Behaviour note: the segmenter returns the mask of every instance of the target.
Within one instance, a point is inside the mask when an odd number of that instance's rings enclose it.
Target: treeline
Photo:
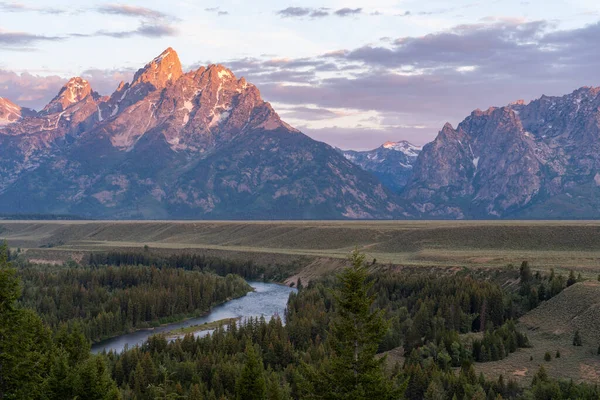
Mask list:
[[[517,331],[511,319],[523,311],[521,304],[528,304],[527,295],[521,295],[519,290],[504,292],[496,283],[475,279],[469,274],[439,276],[434,274],[378,273],[366,278],[362,285],[341,283],[333,278],[311,283],[290,298],[286,313],[286,325],[276,318],[269,321],[251,320],[239,326],[235,325],[228,331],[218,330],[211,336],[196,339],[190,335],[171,343],[160,337],[154,337],[142,347],[119,355],[109,354],[113,375],[125,399],[153,399],[168,393],[189,399],[332,399],[337,398],[376,399],[543,399],[564,398],[597,399],[600,394],[597,387],[564,383],[544,377],[535,379],[532,387],[522,388],[513,380],[506,380],[501,376],[491,381],[475,373],[473,362],[500,359],[517,348],[528,345],[526,336]],[[339,394],[338,380],[357,366],[343,365],[340,358],[349,362],[354,357],[344,358],[344,341],[354,343],[359,339],[375,342],[373,352],[401,344],[409,348],[405,363],[386,370],[373,358],[367,362],[372,368],[363,374],[382,387],[382,394],[373,394],[373,389],[355,397]],[[366,288],[373,299],[366,311],[362,312],[364,320],[354,318],[346,307],[356,308],[360,302],[343,295],[344,289],[358,291]],[[240,397],[241,383],[248,369],[248,342],[258,362],[252,369],[257,386],[251,387],[255,397]],[[481,337],[467,347],[458,332],[480,332]],[[358,335],[353,335],[352,326],[372,327]],[[545,280],[540,277],[529,282],[536,286]],[[349,388],[355,381],[349,378],[345,383]],[[394,389],[396,397],[387,397]],[[383,326],[379,336],[375,332]]]
[[[424,350],[429,343],[443,350],[443,356],[451,355],[453,367],[460,367],[462,359],[475,357],[476,361],[486,361],[488,350],[493,353],[492,360],[504,358],[507,353],[528,345],[527,338],[515,330],[513,321],[530,309],[529,290],[535,290],[542,285],[546,285],[549,279],[555,282],[562,281],[562,286],[554,285],[553,296],[565,287],[564,278],[553,275],[551,277],[531,276],[527,282],[528,290],[524,291],[517,287],[513,290],[504,290],[493,280],[476,279],[469,271],[452,275],[447,273],[439,274],[413,272],[407,273],[376,273],[369,278],[375,298],[374,307],[382,310],[391,324],[379,347],[381,352],[403,346],[405,355],[409,356],[413,350]],[[323,338],[334,310],[334,298],[330,288],[335,282],[333,278],[312,283],[299,293],[291,295],[287,311],[287,328],[293,341],[301,346],[318,337]],[[459,335],[472,332],[486,332],[482,344],[487,346],[483,355],[466,350]]]
[[[251,261],[230,260],[193,253],[181,254],[175,254],[168,256],[154,253],[148,249],[143,252],[120,252],[90,253],[88,260],[90,266],[104,266],[137,265],[154,266],[160,268],[175,268],[189,270],[207,271],[223,276],[230,274],[235,274],[249,280],[282,281],[299,268],[298,260],[287,264],[281,264],[259,265]]]
[[[62,400],[66,399],[117,400],[122,398],[120,391],[113,379],[106,358],[102,356],[90,356],[90,342],[79,332],[69,332],[63,329],[53,334],[34,311],[20,307],[17,301],[21,295],[21,283],[16,271],[9,264],[5,245],[0,247],[0,399],[29,399]]]
[[[18,307],[18,277],[0,256],[0,364],[0,398],[23,399],[128,399],[185,398],[193,400],[384,399],[557,399],[562,398],[599,399],[599,387],[552,380],[541,368],[530,386],[524,388],[501,376],[491,380],[475,373],[473,362],[483,356],[493,358],[492,347],[509,351],[515,343],[525,345],[525,336],[518,336],[511,319],[527,308],[529,294],[517,287],[505,291],[491,280],[476,279],[468,273],[442,276],[433,273],[411,274],[400,272],[377,273],[369,276],[362,257],[355,252],[352,266],[335,279],[314,281],[289,298],[285,326],[279,318],[250,320],[200,339],[190,335],[172,342],[161,336],[155,336],[142,346],[117,354],[89,356],[89,342],[75,324],[69,329],[64,325],[53,333],[34,312]],[[375,354],[399,343],[409,349],[404,363],[386,367],[386,359]],[[478,352],[463,344],[463,333],[476,332]],[[138,271],[183,272],[167,268],[136,267]],[[530,289],[549,279],[532,276]],[[118,286],[128,279],[145,279],[133,273],[133,277],[122,277]],[[85,268],[84,272],[108,268]],[[111,281],[109,272],[101,282]]]
[[[71,268],[61,267],[25,266],[19,269],[19,275],[23,283],[23,293],[21,304],[25,307],[35,310],[41,317],[44,323],[56,330],[62,325],[66,325],[69,330],[77,329],[94,342],[137,329],[149,327],[193,316],[198,316],[210,310],[212,306],[222,303],[229,299],[245,295],[252,288],[240,277],[232,274],[222,277],[207,272],[189,271],[140,266],[102,267],[79,267]]]

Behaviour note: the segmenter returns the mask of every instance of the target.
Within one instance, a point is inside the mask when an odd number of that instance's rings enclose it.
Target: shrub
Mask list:
[[[547,362],[550,362],[552,358],[550,353],[548,352],[546,352],[544,356],[544,360]]]
[[[573,346],[582,346],[582,340],[579,331],[577,330],[574,335],[573,340]]]

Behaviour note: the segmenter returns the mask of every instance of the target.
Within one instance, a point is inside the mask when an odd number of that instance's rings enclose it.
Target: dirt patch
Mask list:
[[[36,264],[55,265],[61,265],[64,263],[61,261],[49,259],[43,259],[31,258],[30,257],[29,262]]]
[[[596,366],[587,364],[581,364],[580,367],[580,373],[583,379],[590,382],[600,382],[600,369],[599,371],[597,364]]]
[[[513,371],[512,375],[515,376],[521,377],[525,377],[527,375],[528,369],[526,368],[522,369]]]

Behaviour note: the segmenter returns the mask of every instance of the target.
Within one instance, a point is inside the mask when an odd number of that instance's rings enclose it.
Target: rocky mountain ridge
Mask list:
[[[251,219],[428,218],[458,219],[473,218],[600,218],[600,88],[583,87],[565,96],[544,96],[528,103],[520,101],[505,106],[474,111],[455,128],[447,123],[432,142],[421,149],[406,142],[389,142],[371,151],[339,150],[311,139],[282,121],[270,104],[262,99],[258,88],[219,64],[184,72],[176,52],[170,47],[139,70],[130,83],[122,82],[110,96],[100,96],[84,78],[72,78],[39,113],[22,107],[0,97],[0,211],[8,214],[29,213],[75,214],[95,218]]]
[[[476,110],[455,128],[447,123],[433,142],[426,145],[415,163],[413,173],[402,195],[406,205],[418,211],[420,217],[432,218],[600,218],[600,203],[597,199],[600,192],[600,88],[583,87],[566,96],[554,97],[544,96],[529,103],[519,101],[503,107],[493,107],[484,111]]]
[[[312,140],[281,120],[270,104],[262,100],[259,90],[243,78],[237,79],[231,71],[221,65],[212,65],[184,73],[176,52],[170,47],[138,71],[130,83],[121,83],[111,96],[99,96],[83,78],[72,78],[42,111],[25,116],[16,112],[5,118],[10,122],[0,127],[0,210],[9,213],[70,213],[101,218],[391,218],[404,214],[393,195],[375,178],[348,161],[328,145]]]

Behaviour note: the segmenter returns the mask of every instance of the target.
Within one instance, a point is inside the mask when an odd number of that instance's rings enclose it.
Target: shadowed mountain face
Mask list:
[[[405,215],[396,198],[374,177],[353,164],[328,145],[314,141],[282,121],[270,105],[262,100],[258,89],[222,66],[215,65],[184,73],[175,50],[169,48],[136,73],[131,83],[121,83],[113,95],[103,97],[94,92],[85,79],[72,78],[45,108],[38,113],[21,108],[0,98],[0,211],[8,213],[69,213],[102,218],[389,218]]]
[[[405,140],[398,142],[387,142],[374,150],[366,151],[339,150],[346,158],[367,171],[372,173],[387,187],[395,193],[399,193],[407,183],[410,178],[413,166],[422,148],[413,145]]]
[[[435,140],[424,147],[415,164],[413,173],[403,193],[405,204],[417,210],[421,216],[447,218],[600,218],[600,88],[582,88],[564,97],[543,97],[527,104],[521,101],[499,108],[491,108],[485,111],[476,110],[455,129],[447,123]]]

